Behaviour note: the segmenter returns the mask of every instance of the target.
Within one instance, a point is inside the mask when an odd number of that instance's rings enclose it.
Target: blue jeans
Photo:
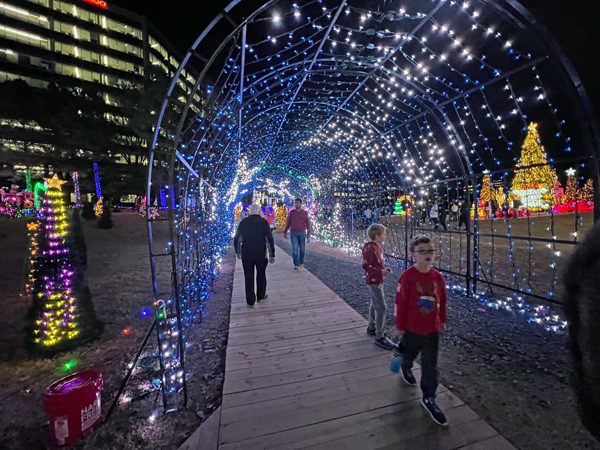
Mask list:
[[[290,232],[290,238],[292,246],[292,254],[294,266],[298,266],[305,263],[304,262],[305,248],[306,232]]]

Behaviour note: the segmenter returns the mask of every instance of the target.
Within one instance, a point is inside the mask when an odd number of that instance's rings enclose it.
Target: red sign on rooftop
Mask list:
[[[107,4],[104,0],[83,0],[86,2],[100,7],[104,9],[108,9]]]

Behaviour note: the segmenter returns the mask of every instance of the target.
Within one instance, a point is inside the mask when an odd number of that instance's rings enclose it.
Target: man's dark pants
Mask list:
[[[438,386],[438,376],[437,363],[439,340],[439,333],[432,333],[425,336],[419,336],[407,330],[402,339],[403,352],[402,353],[402,365],[403,369],[411,369],[415,359],[421,352],[421,388],[423,393],[423,397],[434,397]]]
[[[246,297],[248,305],[254,305],[257,298],[261,300],[265,298],[267,284],[266,271],[268,261],[264,254],[258,257],[251,255],[242,255],[242,264],[244,272]],[[255,292],[254,286],[255,274],[255,267],[256,269],[256,295]]]

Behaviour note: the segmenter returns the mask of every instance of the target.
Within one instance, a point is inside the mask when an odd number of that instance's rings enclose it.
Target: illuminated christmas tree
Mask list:
[[[485,175],[483,178],[483,184],[480,193],[480,201],[485,203],[491,201],[492,198],[491,179],[489,175]]]
[[[78,344],[82,341],[98,335],[102,328],[95,316],[88,287],[83,285],[83,270],[78,264],[78,256],[73,254],[68,234],[68,225],[62,190],[62,185],[66,182],[59,180],[56,174],[53,178],[47,179],[48,189],[41,204],[39,222],[36,230],[33,226],[30,231],[35,231],[35,243],[31,245],[31,269],[29,286],[33,302],[29,313],[31,342],[36,350],[46,352],[63,350]]]
[[[395,209],[394,214],[399,215],[405,214],[404,213],[403,207],[402,204],[401,199],[402,198],[398,197],[395,205]]]
[[[528,133],[522,148],[522,154],[517,164],[517,168],[527,167],[516,171],[512,182],[511,193],[521,198],[524,207],[529,208],[534,211],[543,210],[548,209],[553,202],[553,189],[554,183],[557,178],[555,170],[548,164],[548,160],[544,148],[541,143],[537,128],[537,124],[533,123],[528,128]]]
[[[581,190],[581,191],[579,195],[579,199],[580,201],[589,202],[593,202],[594,198],[594,194],[593,181],[590,177],[586,182]]]
[[[277,220],[276,227],[278,229],[284,229],[286,225],[288,214],[287,208],[282,204],[276,209],[275,219]]]
[[[241,212],[243,208],[241,202],[235,209],[234,225],[235,224],[239,223],[238,222],[239,217]]]
[[[577,200],[578,188],[578,184],[577,180],[575,176],[575,169],[570,169],[566,171],[568,176],[564,194],[563,200],[565,204],[568,203],[573,202]]]

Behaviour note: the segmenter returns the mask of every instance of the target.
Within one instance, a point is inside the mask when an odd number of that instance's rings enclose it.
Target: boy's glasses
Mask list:
[[[436,253],[438,251],[434,249],[430,249],[428,250],[417,250],[417,254],[418,253],[421,255],[432,255]]]

